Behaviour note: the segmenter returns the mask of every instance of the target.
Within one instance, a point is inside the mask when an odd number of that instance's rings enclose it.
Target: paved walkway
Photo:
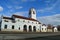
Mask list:
[[[23,39],[26,40],[60,40],[60,35],[55,35],[57,36],[49,36],[39,37],[33,38]]]
[[[0,32],[0,40],[4,40],[5,38],[5,40],[10,39],[20,39],[31,38],[42,37],[53,36],[60,35],[60,32],[55,33],[51,32],[53,33],[20,33],[22,34],[17,33],[13,34],[14,33],[9,34],[11,33],[1,34]]]

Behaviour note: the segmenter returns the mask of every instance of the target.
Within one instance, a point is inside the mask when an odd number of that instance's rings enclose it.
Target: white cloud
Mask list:
[[[12,3],[16,4],[20,4],[20,2],[15,1]]]
[[[37,11],[37,12],[41,12],[42,13],[46,11],[44,9],[40,9],[38,10]]]
[[[57,3],[55,3],[50,7],[46,6],[48,7],[43,9],[38,9],[37,12],[45,12],[52,11],[55,7],[60,1],[58,0],[55,2]],[[51,1],[47,1],[45,2],[49,2]]]
[[[35,0],[21,0],[22,2],[33,1],[37,1]]]
[[[24,8],[21,6],[17,6],[14,8],[19,9]]]
[[[24,11],[20,12],[12,13],[14,14],[22,16],[26,16],[28,12],[27,11]]]
[[[7,6],[8,8],[12,8],[12,6]]]
[[[58,0],[57,0],[55,4],[51,5],[53,6],[49,8],[53,9],[60,1]]]
[[[60,14],[58,14],[50,16],[38,17],[38,20],[42,22],[42,23],[55,25],[60,25]]]
[[[32,1],[37,1],[35,0],[29,0]]]
[[[0,12],[3,11],[3,8],[4,7],[0,6]]]
[[[28,0],[21,0],[22,2],[26,2]]]
[[[20,9],[24,7],[21,6],[14,6],[15,9]],[[13,6],[8,6],[10,5],[6,6],[10,9],[13,9]]]
[[[48,12],[51,13],[56,13],[56,11],[53,11],[49,9],[51,8],[47,8],[48,10],[43,9],[45,10],[41,9],[36,11],[42,13]]]
[[[27,17],[28,11],[23,11],[21,12],[10,13],[10,12],[5,13],[8,15],[2,14],[0,14],[1,15],[5,16],[10,17],[14,14],[16,15],[23,16]]]
[[[38,9],[37,12],[41,12],[42,13],[51,11],[53,8],[54,7],[49,7],[42,9]]]
[[[52,1],[48,0],[44,2],[49,3]]]

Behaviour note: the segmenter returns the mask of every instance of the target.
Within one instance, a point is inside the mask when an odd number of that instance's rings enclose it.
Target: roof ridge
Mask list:
[[[13,14],[15,15],[11,15],[17,17],[18,18],[27,19],[27,20],[38,21],[35,19],[26,17],[17,15]]]

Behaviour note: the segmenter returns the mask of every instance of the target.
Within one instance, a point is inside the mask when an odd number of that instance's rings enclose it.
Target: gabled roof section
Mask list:
[[[46,28],[51,29],[53,28],[49,26]]]
[[[42,24],[42,26],[46,26],[46,24]]]
[[[30,18],[25,17],[17,15],[11,15],[17,18],[26,19],[26,20],[37,21],[37,20]]]

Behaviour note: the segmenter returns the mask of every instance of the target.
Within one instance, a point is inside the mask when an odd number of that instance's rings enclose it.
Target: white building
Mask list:
[[[54,32],[58,32],[58,31],[57,27],[54,27]]]
[[[44,24],[42,24],[41,27],[41,32],[47,32],[47,26]]]
[[[26,17],[15,15],[10,16],[12,17],[6,17],[2,16],[1,21],[1,28],[0,26],[1,30],[2,31],[11,31],[24,32],[40,32],[41,28],[41,24],[42,25],[36,18],[36,10],[33,8],[32,7],[29,11],[29,15],[28,18]],[[44,28],[45,30],[45,27]]]

